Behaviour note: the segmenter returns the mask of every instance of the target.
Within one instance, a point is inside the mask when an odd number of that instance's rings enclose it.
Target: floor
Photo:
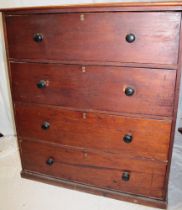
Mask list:
[[[4,137],[0,139],[0,210],[153,210],[155,209],[143,206],[126,202],[119,201],[111,199],[79,192],[49,185],[21,178],[20,176],[21,166],[15,137]],[[168,210],[182,210],[182,150],[182,146],[174,146],[174,149],[172,167],[170,179],[169,192],[169,203]],[[180,135],[178,140],[180,142]]]

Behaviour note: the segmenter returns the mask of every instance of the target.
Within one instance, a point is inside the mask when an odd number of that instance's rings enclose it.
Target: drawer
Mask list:
[[[166,116],[172,116],[173,111],[174,93],[176,71],[172,70],[163,70],[153,69],[120,67],[88,66],[85,67],[77,65],[40,64],[22,63],[11,63],[12,88],[14,101],[19,101],[55,105],[59,105],[65,107],[71,107],[79,109],[86,109],[127,113],[131,113]]]
[[[103,153],[97,153],[81,150],[76,150],[52,146],[45,144],[26,141],[22,141],[21,144],[23,169],[52,176],[58,178],[90,185],[108,189],[115,190],[137,194],[145,195],[161,199],[163,195],[164,175],[166,166],[165,164],[161,164],[150,161],[139,160],[131,159],[127,159],[119,155],[114,155]]]
[[[107,13],[55,14],[28,15],[6,16],[6,24],[10,58],[21,59],[56,60],[64,60],[68,61],[72,60],[79,61],[107,61],[118,62],[168,64],[173,65],[177,64],[180,21],[181,12],[123,12],[111,13],[107,12]]]
[[[127,156],[142,157],[164,161],[168,160],[168,152],[170,139],[171,121],[156,120],[148,119],[134,118],[96,113],[85,113],[77,111],[70,111],[55,107],[29,105],[25,105],[16,103],[15,107],[16,117],[17,133],[20,138],[38,140],[81,148],[87,148],[114,153],[121,153]]]

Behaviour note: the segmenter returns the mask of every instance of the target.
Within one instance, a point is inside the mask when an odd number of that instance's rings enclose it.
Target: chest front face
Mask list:
[[[22,164],[22,176],[46,181],[51,180],[61,185],[115,198],[158,207],[166,207],[166,199],[167,185],[175,126],[181,63],[181,50],[180,37],[181,13],[179,9],[168,10],[162,5],[155,8],[134,6],[130,7],[112,6],[38,9],[7,11],[3,13],[11,89]]]

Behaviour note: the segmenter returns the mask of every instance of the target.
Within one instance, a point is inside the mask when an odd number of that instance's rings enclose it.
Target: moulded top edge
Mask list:
[[[0,12],[6,13],[7,15],[12,13],[19,14],[30,13],[59,12],[68,12],[91,11],[143,11],[150,11],[148,10],[154,11],[158,10],[163,11],[167,11],[172,10],[177,11],[182,10],[182,2],[181,0],[179,1],[173,1],[153,2],[127,2],[103,3],[77,4],[73,5],[73,4],[53,6],[54,5],[44,6],[25,7],[17,8],[0,8]]]

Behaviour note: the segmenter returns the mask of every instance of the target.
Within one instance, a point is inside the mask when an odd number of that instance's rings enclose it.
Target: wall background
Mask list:
[[[16,134],[16,130],[14,125],[13,110],[12,112],[11,96],[9,88],[9,84],[7,72],[6,54],[5,50],[3,34],[2,19],[1,13],[0,15],[0,133],[2,133],[5,135],[14,135]],[[140,1],[144,2],[150,0],[95,0],[43,0],[38,0],[40,1],[34,0],[0,0],[0,10],[1,8],[22,7],[32,6],[51,5],[59,5],[70,4],[91,3],[112,2],[127,2]],[[180,99],[179,113],[177,123],[177,127],[182,126],[182,116],[180,116],[182,111],[182,96]],[[151,2],[160,1],[158,0],[151,0],[153,1]],[[160,0],[161,1],[166,1],[164,0]]]

